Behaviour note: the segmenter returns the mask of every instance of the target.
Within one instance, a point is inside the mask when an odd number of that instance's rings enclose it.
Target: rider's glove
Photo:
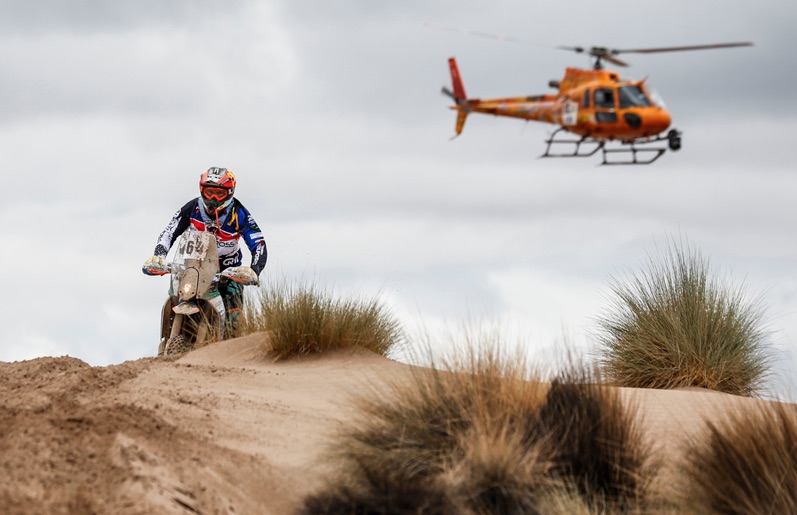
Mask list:
[[[146,260],[142,268],[142,272],[147,275],[164,275],[168,273],[168,270],[163,258],[160,256],[155,255]]]
[[[224,279],[230,280],[243,285],[259,285],[259,280],[257,275],[250,267],[244,266],[226,268],[220,275]]]

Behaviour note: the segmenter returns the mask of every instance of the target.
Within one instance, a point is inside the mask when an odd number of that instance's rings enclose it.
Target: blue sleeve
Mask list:
[[[238,213],[239,219],[244,220],[244,226],[241,232],[242,236],[252,255],[252,260],[251,267],[258,276],[265,267],[267,260],[267,248],[263,233],[249,211],[243,205],[239,203],[238,207],[239,209]]]

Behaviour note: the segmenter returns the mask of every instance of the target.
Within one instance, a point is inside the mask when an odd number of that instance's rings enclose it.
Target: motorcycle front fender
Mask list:
[[[161,333],[161,342],[166,341],[172,334],[172,326],[176,316],[189,316],[187,317],[202,316],[201,312],[211,310],[215,312],[218,323],[215,329],[222,340],[224,339],[224,328],[226,321],[226,310],[221,296],[218,294],[195,300],[195,305],[201,308],[199,313],[194,315],[176,314],[173,308],[180,303],[179,298],[175,296],[168,297],[163,306],[162,312]]]

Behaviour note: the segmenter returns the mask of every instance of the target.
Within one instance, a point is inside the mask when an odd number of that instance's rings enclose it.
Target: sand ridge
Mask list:
[[[286,514],[298,509],[306,495],[322,487],[330,471],[322,460],[338,427],[352,415],[351,399],[379,382],[411,377],[412,367],[360,349],[341,350],[324,355],[275,363],[264,353],[264,334],[257,334],[213,344],[174,360],[147,358],[107,367],[92,367],[72,357],[48,357],[14,363],[0,363],[0,459],[6,480],[0,487],[0,500],[7,513],[261,513]],[[684,439],[695,435],[706,417],[715,418],[728,409],[738,409],[759,401],[706,391],[621,389],[625,399],[636,405],[646,434],[664,456],[676,456]]]

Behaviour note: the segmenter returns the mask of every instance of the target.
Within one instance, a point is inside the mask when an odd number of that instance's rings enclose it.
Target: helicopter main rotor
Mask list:
[[[588,48],[577,46],[556,46],[557,49],[589,54],[594,59],[593,68],[599,70],[603,68],[603,60],[620,67],[629,67],[626,62],[616,57],[621,54],[638,53],[654,53],[699,50],[753,46],[752,42],[732,42],[728,43],[709,44],[671,47],[661,47],[634,49],[616,49],[595,46]],[[427,28],[459,32],[471,36],[494,39],[506,42],[526,44],[542,46],[522,39],[503,35],[498,35],[459,28],[450,27],[434,23],[424,23]]]
[[[620,54],[637,53],[654,53],[684,51],[699,50],[753,46],[752,42],[734,42],[732,43],[725,43],[670,47],[662,47],[635,49],[611,49],[604,47],[593,47],[586,49],[582,47],[559,46],[555,48],[564,50],[573,51],[577,53],[587,53],[595,59],[593,66],[596,69],[603,69],[602,61],[604,60],[621,67],[629,67],[627,63],[615,57]]]

